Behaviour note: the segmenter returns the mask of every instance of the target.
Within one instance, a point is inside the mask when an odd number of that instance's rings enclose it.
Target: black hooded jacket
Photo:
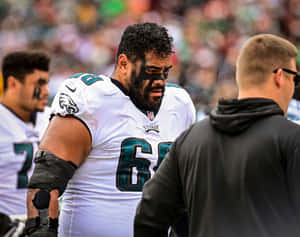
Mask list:
[[[144,186],[142,200],[138,207],[135,222],[135,236],[166,236],[168,226],[176,222],[186,206],[189,214],[189,236],[196,237],[289,237],[300,236],[300,159],[300,126],[285,119],[283,111],[273,100],[258,98],[239,100],[220,100],[217,109],[212,111],[209,118],[195,124],[180,136],[173,145],[171,150],[153,177]]]

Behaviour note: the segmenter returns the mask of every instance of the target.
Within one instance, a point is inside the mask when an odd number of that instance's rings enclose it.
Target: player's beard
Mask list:
[[[131,79],[130,88],[130,96],[134,99],[136,103],[138,103],[141,108],[148,111],[158,111],[159,108],[164,94],[165,88],[163,87],[152,87],[153,82],[152,84],[151,80],[144,80],[138,76],[140,76],[140,74],[136,76],[136,74],[135,70],[133,70],[131,76],[130,81]],[[151,102],[150,95],[151,91],[155,89],[161,89],[162,91],[162,96],[157,97],[153,97]],[[147,86],[143,89],[143,85],[147,81],[149,82]]]
[[[36,107],[35,112],[43,112],[45,110],[45,106],[43,107]]]
[[[38,103],[36,107],[35,106],[36,112],[43,112],[48,103],[48,96],[44,96],[38,100]],[[42,100],[47,101],[47,103],[43,102],[44,101]]]

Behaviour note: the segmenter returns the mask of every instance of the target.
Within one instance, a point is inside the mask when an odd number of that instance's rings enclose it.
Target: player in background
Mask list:
[[[153,23],[129,25],[124,32],[118,49],[115,70],[111,77],[103,75],[97,76],[84,73],[77,74],[63,82],[53,102],[52,109],[53,117],[39,147],[40,149],[36,157],[36,168],[30,182],[28,194],[28,215],[27,230],[30,236],[37,236],[41,233],[56,233],[58,213],[57,208],[57,197],[64,192],[63,203],[59,219],[59,236],[103,236],[122,237],[133,236],[133,219],[137,204],[141,197],[142,189],[145,182],[150,179],[160,164],[175,138],[191,125],[195,119],[195,109],[190,97],[187,92],[178,86],[166,84],[168,73],[171,68],[172,40],[165,28]],[[38,224],[49,216],[49,225],[45,226]],[[51,198],[50,204],[46,201]]]
[[[22,51],[8,53],[2,60],[2,69],[4,89],[3,95],[0,106],[0,203],[0,213],[10,216],[19,214],[26,215],[26,202],[27,180],[32,172],[33,155],[37,150],[40,137],[48,122],[47,113],[43,112],[48,101],[47,99],[49,92],[47,86],[49,79],[49,64],[50,60],[48,56],[42,52]]]
[[[287,118],[292,121],[298,124],[300,124],[300,76],[299,72],[296,76],[295,74],[295,83],[296,81],[295,87],[295,91],[293,97],[293,98],[290,103],[287,112]]]

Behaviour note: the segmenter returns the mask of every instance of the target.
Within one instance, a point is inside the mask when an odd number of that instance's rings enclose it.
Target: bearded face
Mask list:
[[[159,109],[164,94],[165,88],[165,83],[157,82],[149,78],[150,79],[141,79],[143,78],[141,74],[143,72],[140,72],[136,77],[135,71],[133,71],[131,77],[130,91],[130,95],[140,104],[143,109],[151,111],[155,111]]]

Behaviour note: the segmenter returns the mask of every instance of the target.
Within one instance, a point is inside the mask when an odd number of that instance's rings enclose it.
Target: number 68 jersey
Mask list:
[[[106,236],[121,237],[133,236],[133,222],[137,205],[141,197],[143,185],[155,172],[174,140],[195,121],[195,111],[193,103],[185,90],[176,86],[166,86],[165,92],[160,109],[157,114],[143,112],[136,107],[128,96],[109,78],[105,76],[98,76],[87,74],[76,74],[62,84],[53,102],[52,109],[52,114],[58,114],[62,116],[72,115],[82,121],[90,132],[92,140],[92,148],[86,160],[76,171],[73,177],[69,182],[63,197],[63,203],[60,216],[59,236]]]

